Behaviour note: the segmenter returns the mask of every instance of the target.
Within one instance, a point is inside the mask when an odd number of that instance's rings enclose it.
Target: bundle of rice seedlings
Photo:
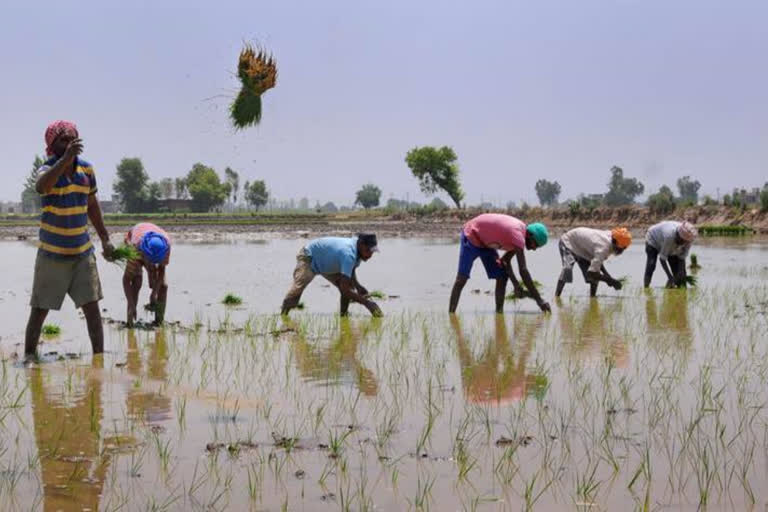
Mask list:
[[[115,248],[112,254],[113,262],[119,263],[120,262],[126,262],[141,259],[141,252],[132,245],[128,244],[124,244],[116,248]]]
[[[61,329],[58,325],[52,324],[45,324],[42,329],[42,333],[44,336],[51,337],[57,336],[61,333]]]
[[[699,263],[698,262],[698,258],[696,254],[692,253],[690,256],[690,263],[689,267],[692,271],[699,270],[701,267]]]
[[[521,287],[522,287],[523,293],[522,297],[517,297],[514,292],[514,290],[510,293],[505,296],[505,300],[509,300],[514,301],[518,300],[520,298],[533,298],[533,296],[529,290],[526,287],[524,283],[520,283]],[[540,281],[533,279],[533,284],[536,288],[538,290],[544,286]]]
[[[383,299],[382,300],[387,298],[387,295],[382,291],[378,290],[374,290],[369,293],[369,297],[377,299]]]
[[[236,129],[242,129],[260,122],[262,106],[261,95],[269,89],[275,86],[277,74],[277,69],[275,59],[263,50],[256,51],[252,46],[246,45],[240,54],[238,65],[238,76],[242,85],[241,89],[230,108],[230,116]]]
[[[243,303],[242,298],[238,296],[231,293],[227,293],[222,301],[223,305],[239,305]]]
[[[697,285],[697,278],[694,276],[690,275],[686,275],[685,278],[685,283],[687,286],[696,287]]]

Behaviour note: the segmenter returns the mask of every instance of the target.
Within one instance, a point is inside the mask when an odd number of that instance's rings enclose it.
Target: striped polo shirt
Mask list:
[[[89,196],[97,192],[96,180],[91,164],[77,157],[75,164],[75,173],[69,178],[65,173],[60,176],[52,189],[41,195],[41,218],[39,234],[39,248],[46,255],[63,258],[70,257],[82,257],[94,251],[87,227],[88,218],[87,213]],[[44,172],[54,165],[59,157],[53,157],[40,168],[39,173]]]

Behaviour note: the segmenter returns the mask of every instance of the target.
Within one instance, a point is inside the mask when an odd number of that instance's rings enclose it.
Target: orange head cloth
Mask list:
[[[621,249],[625,249],[631,244],[632,240],[632,236],[629,230],[625,228],[621,227],[616,227],[611,232],[612,236],[615,241],[617,246]]]

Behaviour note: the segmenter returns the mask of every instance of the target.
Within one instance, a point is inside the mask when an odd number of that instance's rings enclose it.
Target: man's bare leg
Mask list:
[[[496,313],[503,313],[503,310],[506,292],[506,283],[508,278],[505,276],[504,278],[496,280],[495,295]]]
[[[99,354],[104,352],[103,327],[98,300],[82,306],[82,310],[85,316],[92,348],[94,354]]]
[[[47,316],[49,310],[35,307],[31,307],[30,314],[28,321],[25,334],[25,356],[32,356],[36,355],[36,350],[39,342],[42,326]]]
[[[468,279],[467,277],[459,274],[456,278],[455,282],[453,286],[450,298],[449,307],[449,313],[453,313],[456,311],[461,293]]]

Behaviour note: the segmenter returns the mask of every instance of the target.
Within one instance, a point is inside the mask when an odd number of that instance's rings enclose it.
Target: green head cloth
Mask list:
[[[531,234],[534,239],[536,243],[537,247],[541,247],[547,244],[548,238],[548,232],[546,227],[544,224],[537,222],[538,223],[529,224],[527,227],[527,231]]]

